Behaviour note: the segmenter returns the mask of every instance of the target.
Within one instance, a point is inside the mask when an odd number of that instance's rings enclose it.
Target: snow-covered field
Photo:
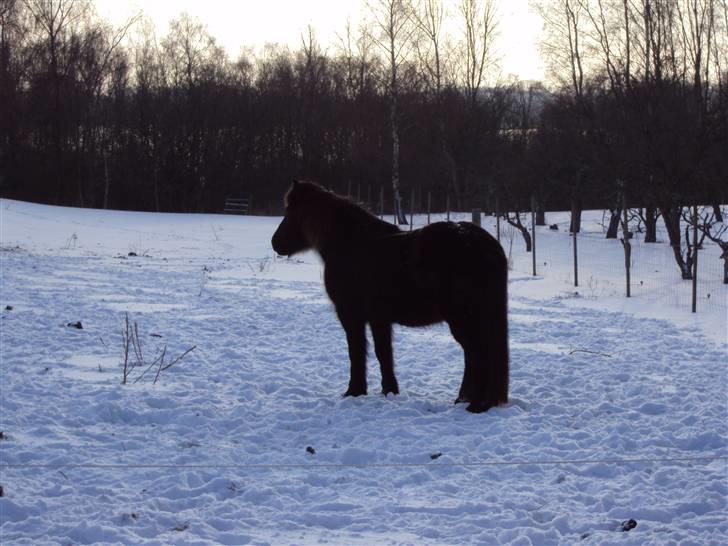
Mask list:
[[[600,213],[589,213],[579,247],[581,287],[570,286],[571,250],[567,233],[538,228],[539,277],[530,277],[530,259],[517,238],[513,244],[514,266],[510,281],[511,404],[475,416],[452,404],[462,375],[462,354],[444,326],[395,330],[395,356],[402,395],[341,398],[349,376],[345,337],[324,294],[319,261],[309,253],[292,260],[274,259],[269,240],[280,218],[155,214],[68,209],[1,200],[0,375],[0,543],[5,544],[93,543],[156,544],[640,544],[728,544],[728,421],[726,337],[726,288],[716,280],[701,284],[698,314],[689,313],[689,283],[671,281],[667,245],[641,245],[633,299],[624,298],[619,244],[601,239]],[[168,359],[197,347],[155,381],[153,372],[122,386],[122,335],[125,313],[136,324],[148,362],[166,345]],[[718,263],[716,247],[708,246],[701,259]],[[379,385],[377,364],[370,366],[370,385]],[[563,225],[568,215],[551,214],[546,220]],[[637,526],[622,532],[621,523],[632,518]],[[80,320],[83,329],[66,326]]]

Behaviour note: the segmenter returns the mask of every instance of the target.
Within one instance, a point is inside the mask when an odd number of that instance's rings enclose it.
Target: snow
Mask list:
[[[283,544],[728,544],[726,289],[721,283],[716,248],[706,244],[698,314],[689,313],[690,283],[674,281],[668,246],[635,243],[634,298],[624,298],[621,244],[603,240],[600,212],[585,213],[585,231],[578,241],[581,287],[573,288],[570,239],[563,228],[568,214],[548,214],[547,221],[563,227],[558,233],[540,227],[537,236],[538,277],[530,276],[531,259],[514,238],[510,293],[511,403],[476,416],[453,404],[462,374],[462,354],[444,325],[420,329],[396,328],[394,348],[401,396],[375,394],[379,368],[370,354],[370,396],[341,399],[349,377],[345,337],[322,288],[320,261],[311,253],[288,260],[273,257],[269,240],[280,218],[138,213],[71,209],[4,200],[0,201],[1,316],[0,379],[0,541],[4,544],[68,543]],[[121,330],[126,312],[138,326],[145,354],[152,358],[165,345],[171,358],[196,345],[196,349],[154,381],[151,375],[122,386]],[[636,528],[621,532],[622,521],[635,519]],[[80,320],[83,330],[66,326]]]

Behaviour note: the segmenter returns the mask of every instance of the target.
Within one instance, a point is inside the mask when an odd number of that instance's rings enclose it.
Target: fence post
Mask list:
[[[532,229],[531,227],[532,235],[532,272],[533,276],[536,276],[536,241],[535,220],[535,216],[536,200],[534,195],[532,195],[531,200],[531,217]]]
[[[398,226],[400,225],[399,222],[397,202],[397,192],[393,190],[393,212],[392,210],[393,218],[393,223]],[[402,205],[400,199],[400,211],[398,211],[402,214],[406,214],[405,212],[401,210]]]
[[[478,226],[479,227],[481,227],[481,209],[479,208],[474,208],[476,209],[472,209],[472,223]]]
[[[698,260],[698,220],[697,205],[693,205],[693,263],[692,296],[692,313],[696,313],[697,307],[697,282]]]
[[[413,219],[415,204],[415,191],[414,187],[411,191],[410,206],[411,207],[410,214],[410,220],[409,231],[412,231],[413,227]]]
[[[428,226],[430,224],[431,204],[431,191],[428,191],[427,196],[427,222]]]
[[[578,265],[577,242],[577,234],[576,230],[572,230],[573,244],[573,251],[574,273],[574,286],[578,288]],[[576,211],[576,201],[572,199],[572,218]]]
[[[622,240],[625,256],[626,280],[626,296],[627,298],[631,297],[631,278],[630,274],[631,260],[631,244],[629,240],[628,217],[628,212],[626,206],[626,199],[625,192],[623,192],[622,197],[623,223],[623,240]]]
[[[500,220],[500,217],[499,198],[497,197],[496,196],[495,201],[496,220],[497,238],[498,242],[500,243],[501,239]]]

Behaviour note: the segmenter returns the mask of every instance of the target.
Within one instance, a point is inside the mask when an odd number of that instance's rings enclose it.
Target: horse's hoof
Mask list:
[[[350,397],[348,396],[354,397],[363,396],[367,394],[367,390],[365,389],[355,389],[349,388],[346,392],[342,394],[342,397]]]
[[[395,382],[392,386],[392,384],[382,385],[382,394],[386,396],[386,395],[391,393],[392,394],[398,395],[399,394],[399,390],[398,386]]]
[[[467,406],[466,411],[473,413],[481,413],[487,411],[494,405],[484,401],[480,401],[478,402],[472,402]]]

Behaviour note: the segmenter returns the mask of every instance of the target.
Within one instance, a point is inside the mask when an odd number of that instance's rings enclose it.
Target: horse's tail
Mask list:
[[[469,223],[436,223],[422,229],[418,237],[416,269],[423,292],[437,294],[453,334],[465,351],[466,367],[461,395],[470,400],[473,411],[481,411],[491,406],[508,403],[509,367],[507,295],[508,265],[504,251],[499,242],[484,230]]]
[[[473,241],[477,239],[477,267],[472,267],[478,276],[474,280],[480,288],[476,292],[481,300],[474,304],[478,307],[478,343],[483,359],[479,384],[475,389],[480,392],[480,400],[486,407],[508,403],[509,381],[508,309],[508,261],[502,247],[498,241],[484,230],[468,225],[460,228],[469,232]]]
[[[508,272],[507,259],[499,255],[492,267],[488,268],[485,286],[486,292],[481,313],[485,327],[485,345],[487,353],[487,389],[494,402],[498,404],[508,403],[509,379],[508,310],[508,299],[507,295],[508,281]]]

